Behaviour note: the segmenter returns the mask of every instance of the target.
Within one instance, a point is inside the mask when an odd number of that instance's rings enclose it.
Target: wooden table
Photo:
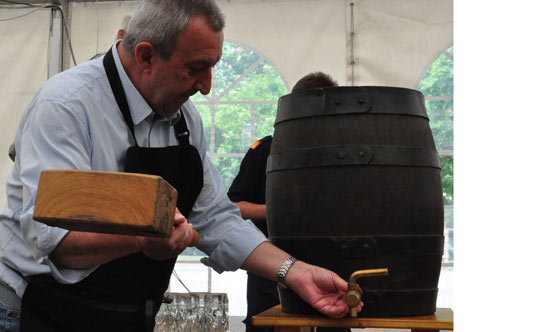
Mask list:
[[[307,316],[295,314],[281,313],[281,305],[277,305],[253,317],[253,325],[262,326],[274,326],[274,332],[314,332],[316,327],[337,327],[360,328],[380,328],[409,329],[413,332],[433,332],[443,330],[453,330],[453,311],[448,308],[438,308],[434,315],[427,316],[405,317],[375,318],[352,318],[348,317],[340,319],[332,319],[327,317]]]

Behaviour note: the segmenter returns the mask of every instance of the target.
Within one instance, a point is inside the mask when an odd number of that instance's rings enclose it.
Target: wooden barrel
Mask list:
[[[376,268],[388,268],[389,276],[357,279],[363,290],[362,300],[365,305],[359,317],[406,316],[426,315],[435,313],[439,277],[444,244],[443,229],[443,202],[440,164],[431,131],[422,93],[411,89],[386,87],[337,87],[289,94],[280,98],[268,166],[266,198],[269,240],[277,246],[291,253],[298,259],[333,270],[346,280],[356,270]],[[278,287],[283,311],[288,313],[309,314],[316,312],[291,291]]]

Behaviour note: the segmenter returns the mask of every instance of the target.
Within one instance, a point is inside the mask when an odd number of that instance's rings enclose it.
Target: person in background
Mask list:
[[[115,37],[115,40],[122,40],[131,18],[131,15],[126,15],[121,22],[119,28]],[[96,54],[89,59],[92,60],[104,55],[105,53],[106,52],[102,52]]]
[[[243,218],[252,220],[263,233],[268,236],[267,230],[265,196],[266,188],[266,168],[272,140],[272,136],[266,136],[251,145],[242,162],[238,173],[228,191],[228,196],[240,209]],[[252,316],[262,312],[280,303],[275,282],[252,273],[248,273],[247,286],[247,315],[244,321],[246,328],[246,332],[272,332],[274,327],[252,326]],[[319,89],[338,86],[337,82],[328,75],[321,72],[313,72],[300,79],[293,88],[292,92],[302,91],[312,89]],[[317,327],[318,331],[331,332],[350,331],[349,329],[331,328],[323,328]]]
[[[119,30],[117,32],[116,36],[116,40],[122,40],[124,36],[126,30],[127,30],[129,22],[131,18],[131,15],[126,15],[123,19],[120,24]]]
[[[134,13],[122,41],[118,40],[105,55],[55,75],[41,87],[25,110],[15,135],[15,162],[6,184],[7,201],[0,217],[0,304],[15,298],[21,301],[20,332],[108,331],[127,332],[153,332],[155,315],[159,308],[177,257],[193,240],[193,228],[202,236],[196,247],[209,255],[201,261],[219,273],[240,268],[286,285],[320,312],[335,318],[343,317],[350,311],[344,299],[348,283],[333,272],[298,260],[271,244],[251,221],[242,219],[238,208],[228,198],[220,175],[206,154],[206,138],[200,115],[188,98],[196,93],[209,94],[211,87],[211,70],[222,56],[224,18],[214,0],[144,0]],[[179,190],[173,230],[169,238],[133,236],[82,232],[47,226],[32,219],[40,173],[48,168],[141,173],[161,176]],[[10,314],[9,307],[2,311],[7,318]]]

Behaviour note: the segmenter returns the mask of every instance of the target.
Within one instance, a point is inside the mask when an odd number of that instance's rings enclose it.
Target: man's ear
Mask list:
[[[152,59],[155,54],[155,50],[153,46],[150,42],[145,42],[145,41],[138,44],[135,49],[135,59],[138,64],[143,70],[147,70],[151,68]]]

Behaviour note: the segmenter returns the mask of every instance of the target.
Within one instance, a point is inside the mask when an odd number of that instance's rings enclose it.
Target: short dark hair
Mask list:
[[[299,80],[292,89],[292,92],[302,91],[312,89],[319,89],[329,87],[335,87],[339,84],[329,75],[322,72],[312,72]]]

